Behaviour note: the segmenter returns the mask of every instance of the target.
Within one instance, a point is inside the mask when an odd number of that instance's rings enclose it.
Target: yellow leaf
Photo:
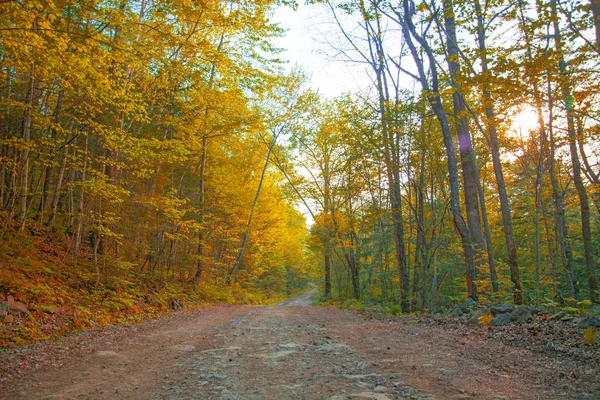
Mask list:
[[[493,318],[494,317],[490,314],[484,314],[480,316],[479,319],[481,325],[489,325],[491,322]]]
[[[583,335],[586,340],[586,341],[590,347],[594,345],[597,333],[595,329],[591,327],[588,327],[583,333]]]

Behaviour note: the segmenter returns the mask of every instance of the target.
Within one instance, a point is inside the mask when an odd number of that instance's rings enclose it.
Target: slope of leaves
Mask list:
[[[69,334],[116,324],[129,324],[156,317],[180,308],[192,308],[221,303],[236,304],[271,304],[281,300],[286,294],[245,289],[235,284],[228,287],[212,285],[208,282],[197,288],[180,276],[161,269],[152,273],[142,272],[125,262],[107,262],[102,268],[102,280],[97,282],[89,251],[81,255],[77,261],[68,256],[68,248],[71,244],[68,239],[60,235],[49,235],[40,231],[32,231],[33,234],[12,235],[0,243],[0,298],[5,299],[9,294],[17,301],[25,304],[31,314],[11,313],[12,318],[0,321],[0,348],[26,344],[35,341],[50,340]]]

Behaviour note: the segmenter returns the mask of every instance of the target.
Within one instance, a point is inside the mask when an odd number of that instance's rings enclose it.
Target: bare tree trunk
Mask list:
[[[552,246],[552,242],[551,237],[546,208],[544,203],[542,200],[541,204],[542,208],[542,215],[544,224],[544,228],[546,237],[546,243],[548,250],[549,258],[551,263],[553,284],[552,285],[554,298],[556,298],[559,292],[558,287],[557,261],[555,257],[556,249]]]
[[[457,164],[453,140],[447,117],[442,105],[442,100],[439,94],[439,88],[437,68],[433,51],[425,39],[418,34],[412,20],[411,10],[415,9],[413,1],[403,0],[403,14],[396,12],[397,17],[402,24],[403,34],[417,68],[420,81],[430,106],[439,121],[446,151],[450,186],[450,199],[454,225],[461,239],[465,260],[465,266],[467,278],[467,286],[468,296],[475,300],[479,299],[476,282],[472,279],[475,275],[475,267],[473,257],[474,253],[470,231],[462,216],[460,206]],[[431,77],[431,87],[430,85],[417,49],[411,38],[414,38],[425,52],[429,62],[429,70]]]
[[[328,240],[324,247],[324,255],[325,281],[324,294],[321,300],[325,302],[332,300],[332,295],[331,272],[331,253],[330,244]]]
[[[583,164],[581,167],[590,184],[589,190],[591,191],[592,202],[593,202],[600,216],[600,169],[597,173],[594,169],[595,165],[590,164],[586,152],[583,140],[583,128],[581,122],[581,118],[577,118],[577,145]]]
[[[589,201],[585,187],[582,179],[580,162],[578,154],[573,109],[573,102],[570,85],[568,81],[567,70],[567,64],[562,53],[562,39],[556,9],[556,0],[551,0],[553,19],[555,44],[560,54],[559,67],[562,80],[561,82],[562,92],[566,107],[568,136],[573,170],[573,176],[580,203],[581,221],[585,258],[585,262],[588,275],[588,283],[590,300],[594,303],[598,303],[597,288],[598,284],[595,274],[595,260],[593,252],[593,246],[591,233]]]
[[[82,185],[79,192],[79,195],[77,211],[77,225],[75,234],[74,243],[74,251],[75,255],[78,255],[82,239],[83,229],[84,197],[85,193]],[[89,137],[89,130],[85,136],[85,142],[83,158],[83,164],[81,174],[81,182],[84,182],[86,178],[86,172],[88,155]]]
[[[493,100],[487,85],[484,85],[482,89],[485,105],[485,111],[487,119],[487,128],[489,136],[489,142],[491,150],[493,167],[498,189],[498,193],[501,207],[503,225],[505,236],[505,240],[507,247],[508,257],[511,280],[513,284],[513,300],[515,304],[522,304],[522,290],[518,265],[518,259],[511,214],[506,187],[501,164],[498,137],[496,127],[496,118],[493,106]],[[477,32],[478,47],[481,53],[481,68],[484,75],[488,73],[488,69],[487,48],[485,40],[485,30],[483,16],[479,0],[475,0],[475,5],[478,25]],[[498,286],[497,281],[495,285],[497,291]]]
[[[206,168],[207,146],[207,140],[206,136],[203,136],[202,141],[202,149],[200,173],[199,195],[200,209],[199,224],[202,225],[204,219],[205,205],[205,174]],[[193,283],[196,285],[200,282],[203,271],[204,243],[204,229],[201,225],[197,235],[198,239],[197,252],[198,259],[196,272],[193,279]]]
[[[24,148],[21,154],[21,166],[20,199],[20,214],[19,218],[20,222],[20,231],[24,230],[26,221],[28,208],[27,206],[29,171],[29,143],[31,139],[31,122],[33,106],[33,96],[35,77],[34,78],[35,68],[35,64],[32,62],[30,69],[30,73],[28,85],[25,102],[25,108],[22,119],[22,136],[24,144]]]
[[[411,310],[417,310],[417,298],[421,296],[421,308],[424,309],[425,307],[423,292],[419,293],[419,284],[422,288],[426,288],[425,257],[425,239],[424,212],[424,197],[423,193],[424,189],[425,159],[425,152],[422,148],[418,183],[415,187],[416,204],[415,205],[415,218],[417,233],[415,248],[414,265],[414,271]],[[421,279],[419,279],[419,272],[421,275]]]
[[[378,97],[379,114],[384,144],[384,155],[389,188],[389,192],[395,249],[395,254],[400,282],[400,300],[402,311],[409,312],[409,301],[410,279],[407,264],[404,236],[402,202],[400,184],[399,161],[396,156],[397,152],[395,145],[394,134],[391,130],[389,124],[388,110],[389,96],[385,71],[386,63],[379,20],[376,20],[377,26],[375,32],[369,23],[369,21],[365,19],[368,28],[371,65],[376,75],[376,82]]]
[[[590,0],[590,4],[592,13],[593,21],[595,27],[596,43],[596,50],[600,51],[600,0]]]
[[[558,247],[560,251],[562,268],[565,274],[569,296],[571,298],[575,298],[576,288],[574,282],[574,272],[572,255],[568,241],[568,227],[566,223],[564,204],[564,195],[559,185],[555,165],[555,148],[556,148],[553,130],[553,96],[550,86],[550,82],[548,82],[549,114],[549,121],[548,126],[550,138],[550,154],[548,158],[549,173],[552,189],[555,213],[555,219]]]
[[[62,187],[66,166],[67,159],[69,147],[65,144],[63,150],[62,158],[53,195],[51,207],[51,214],[49,219],[47,223],[47,226],[51,227],[55,221],[58,210],[58,206],[60,198],[60,194]]]
[[[450,76],[454,87],[453,100],[455,124],[457,132],[463,177],[465,207],[467,216],[467,221],[472,241],[475,267],[472,272],[466,268],[467,280],[474,281],[484,260],[484,254],[485,241],[482,230],[479,206],[479,193],[478,188],[480,184],[477,179],[477,166],[467,119],[465,115],[466,106],[464,97],[458,79],[461,67],[458,61],[460,57],[456,33],[453,4],[453,0],[443,0],[445,29],[448,54],[447,60]]]
[[[242,239],[239,252],[234,265],[229,272],[227,280],[230,282],[237,272],[239,270],[250,233],[252,222],[254,212],[256,208],[262,187],[266,173],[272,151],[276,143],[280,131],[274,131],[272,139],[270,143],[258,186],[251,209],[247,224]]]

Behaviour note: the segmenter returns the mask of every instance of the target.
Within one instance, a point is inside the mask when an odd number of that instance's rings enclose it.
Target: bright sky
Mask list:
[[[293,11],[290,7],[281,6],[275,13],[273,20],[283,28],[288,30],[286,36],[275,40],[275,45],[286,50],[280,57],[289,61],[287,67],[288,71],[295,66],[299,67],[311,76],[312,87],[318,90],[327,97],[337,96],[343,93],[356,91],[359,87],[358,81],[366,79],[358,66],[349,65],[336,56],[336,50],[326,43],[329,40],[335,42],[338,34],[331,22],[330,10],[321,4],[311,5],[300,4],[297,11]]]

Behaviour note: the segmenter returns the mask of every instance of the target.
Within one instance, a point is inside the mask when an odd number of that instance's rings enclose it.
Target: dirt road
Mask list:
[[[500,344],[487,342],[474,337],[465,338],[436,328],[427,328],[403,321],[376,321],[367,319],[356,312],[319,307],[294,305],[310,303],[311,293],[273,307],[247,306],[220,306],[181,312],[157,321],[134,326],[94,331],[68,338],[51,345],[37,345],[22,349],[12,349],[0,355],[5,367],[0,378],[0,399],[375,399],[495,399],[576,398],[576,392],[585,399],[588,388],[564,385],[551,369],[543,372],[552,359]],[[31,366],[31,359],[37,361],[38,369]],[[597,369],[591,369],[588,374],[597,373]]]

